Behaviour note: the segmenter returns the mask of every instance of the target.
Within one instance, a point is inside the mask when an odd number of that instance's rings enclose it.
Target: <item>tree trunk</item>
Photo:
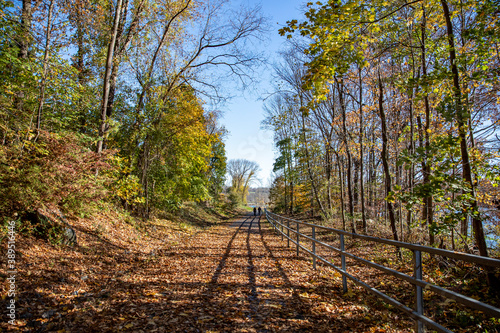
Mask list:
[[[335,152],[337,159],[338,173],[339,177],[340,189],[340,199],[342,227],[345,232],[346,228],[345,213],[344,204],[344,189],[343,182],[344,184],[344,179],[342,171],[341,161],[338,153],[336,152]]]
[[[18,45],[19,49],[18,58],[21,59],[27,59],[28,57],[29,47],[31,39],[31,35],[32,15],[33,15],[32,10],[32,0],[22,0],[21,19],[21,32],[18,41]]]
[[[40,86],[40,92],[38,109],[37,116],[36,125],[36,129],[37,133],[35,141],[38,137],[40,132],[41,127],[42,111],[44,105],[45,93],[46,80],[48,63],[49,53],[49,47],[51,35],[52,25],[52,17],[54,4],[54,0],[51,0],[49,5],[47,23],[45,45],[44,55],[43,62],[43,67],[42,78]]]
[[[310,161],[309,151],[308,146],[306,134],[305,121],[305,117],[303,113],[301,113],[303,138],[305,148],[306,156],[306,161],[308,173],[310,180],[313,192],[317,203],[322,213],[326,216],[326,213],[322,203],[321,202],[319,198],[318,191],[315,184],[314,179],[311,168]],[[301,98],[301,107],[302,105],[302,96]]]
[[[363,86],[361,74],[361,68],[359,68],[359,82],[360,86],[359,99],[359,114],[360,112],[359,121],[359,133],[360,155],[360,187],[361,203],[362,223],[363,233],[367,234],[367,227],[365,207],[364,184],[364,164],[363,160],[364,156],[363,146],[364,134],[363,113]]]
[[[380,71],[378,74],[379,96],[378,95],[379,105],[379,112],[381,121],[382,133],[382,151],[381,156],[384,169],[385,177],[385,185],[386,193],[388,194],[392,192],[392,188],[390,171],[388,161],[388,152],[387,147],[388,143],[387,132],[386,119],[385,112],[383,106],[383,89],[381,77],[380,78]],[[393,233],[394,240],[399,241],[393,205],[391,201],[387,200],[386,202],[389,215],[391,229]]]
[[[144,210],[142,211],[142,215],[144,219],[149,219],[149,187],[148,180],[149,160],[150,162],[149,155],[150,151],[149,146],[149,137],[146,137],[143,145],[142,156],[139,168],[141,172],[141,183],[143,190],[143,194],[146,200]]]
[[[110,80],[111,72],[113,64],[113,57],[116,40],[122,7],[122,0],[118,0],[115,14],[113,30],[112,36],[108,48],[106,63],[105,72],[103,84],[103,95],[101,109],[101,123],[99,129],[99,140],[97,144],[97,153],[101,153],[104,147],[105,136],[108,130],[107,117],[107,110],[110,87]]]
[[[353,205],[355,209],[355,211],[359,211],[359,182],[360,164],[360,160],[355,156],[353,159],[353,165],[354,169],[353,176]]]
[[[20,29],[20,33],[17,39],[17,45],[19,49],[18,56],[19,60],[24,60],[28,59],[29,53],[29,47],[31,43],[31,37],[32,15],[33,17],[32,8],[32,0],[23,0],[22,3]],[[14,108],[18,110],[18,111],[22,111],[24,107],[24,102],[25,94],[22,87],[16,94],[14,98]]]
[[[254,176],[254,172],[252,171],[250,171],[243,187],[242,196],[242,202],[245,203],[246,203],[245,196],[247,190],[250,184],[250,182],[253,176]]]
[[[424,96],[425,113],[426,119],[423,133],[425,137],[425,157],[422,161],[423,185],[429,184],[430,180],[430,172],[431,172],[429,159],[430,151],[430,121],[431,115],[430,110],[430,106],[427,92]],[[431,195],[424,198],[424,212],[425,222],[428,228],[429,236],[429,242],[431,246],[435,243],[433,228],[433,199]],[[423,79],[426,80],[427,76],[426,55],[425,41],[426,39],[425,31],[426,21],[426,16],[425,9],[423,9],[421,29],[421,58]]]
[[[351,220],[351,230],[354,234],[356,231],[356,227],[354,219],[354,203],[352,183],[352,157],[347,138],[348,134],[346,124],[346,110],[343,97],[343,84],[337,81],[339,96],[340,105],[342,113],[342,119],[343,141],[346,150],[347,158],[347,186],[349,202],[349,217]]]
[[[151,87],[151,83],[152,76],[156,61],[160,54],[160,52],[167,40],[168,33],[170,30],[171,25],[177,17],[179,17],[183,12],[187,10],[192,0],[187,0],[186,4],[178,11],[174,14],[170,20],[168,21],[163,30],[162,36],[155,51],[151,61],[148,67],[148,70],[145,76],[144,80],[144,84],[141,91],[137,105],[137,110],[138,112],[143,108],[144,104],[144,99],[148,94]]]
[[[285,166],[284,177],[283,185],[284,187],[284,211],[285,215],[287,213],[288,205],[287,185],[287,175],[286,168]]]
[[[126,9],[130,0],[126,0],[122,6],[122,13],[117,32],[116,41],[114,48],[115,59],[119,60],[115,61],[112,66],[109,84],[109,94],[107,102],[106,113],[107,120],[113,115],[113,109],[119,65],[119,61],[132,40],[136,35],[138,31],[139,17],[144,8],[145,0],[141,0],[137,5],[134,15],[125,35],[124,34],[126,19]]]
[[[286,157],[288,168],[288,180],[290,192],[289,195],[289,205],[285,205],[285,212],[289,212],[291,215],[292,212],[291,210],[289,211],[290,206],[291,207],[293,208],[293,198],[294,194],[293,191],[292,164],[291,152],[287,152],[287,159]],[[286,180],[285,178],[285,192],[286,190],[287,178]]]
[[[374,187],[376,179],[375,155],[374,146],[375,148],[375,137],[374,130],[372,127],[371,138],[371,147],[369,153],[369,168],[370,166],[369,173],[369,206],[373,208],[375,204],[375,198]]]
[[[410,139],[409,145],[410,155],[414,157],[415,151],[415,134],[414,111],[415,104],[414,99],[418,90],[418,86],[409,86],[408,96],[409,106]],[[413,28],[409,26],[408,31],[408,38],[409,36],[411,50],[410,51],[411,55],[412,73],[412,79],[415,80],[417,76],[420,76],[420,70],[417,64],[415,55],[413,47]],[[410,162],[410,167],[407,174],[409,192],[413,193],[414,189],[415,171],[415,165],[412,158]],[[407,225],[407,232],[409,235],[413,221],[413,208],[407,210],[407,217],[406,221]]]
[[[481,256],[488,256],[483,227],[482,222],[478,215],[478,207],[473,180],[468,149],[466,123],[467,125],[468,113],[462,102],[462,96],[459,81],[459,76],[454,41],[453,28],[450,13],[446,0],[441,0],[444,15],[446,22],[451,70],[453,78],[454,94],[456,111],[457,123],[460,140],[462,163],[462,175],[464,180],[470,187],[471,198],[469,204],[473,211],[472,226],[477,247]],[[490,285],[493,281],[495,275],[487,268]]]
[[[75,62],[73,66],[78,72],[77,79],[78,77],[78,84],[83,87],[86,83],[86,80],[84,66],[85,68],[84,57],[85,53],[84,34],[84,26],[81,9],[78,5],[75,6],[76,13],[74,17],[69,18],[75,21],[76,29],[76,38],[77,50],[75,58]],[[87,116],[85,113],[86,110],[83,104],[83,100],[81,96],[78,102],[79,114],[79,119],[80,133],[86,133]]]
[[[328,214],[331,214],[332,207],[331,186],[332,161],[331,151],[330,146],[330,141],[326,144],[328,145],[325,150],[326,152],[326,157],[325,155],[326,163],[326,167],[325,167],[327,183],[327,204]]]

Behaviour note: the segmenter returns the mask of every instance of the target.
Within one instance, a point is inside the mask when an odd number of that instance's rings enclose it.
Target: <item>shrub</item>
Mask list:
[[[131,170],[129,160],[119,156],[115,155],[110,161],[113,166],[113,171],[110,175],[114,180],[110,187],[116,199],[126,208],[127,208],[136,204],[141,204],[145,202],[145,198],[141,196],[142,188],[139,179],[136,175],[131,174],[132,168]]]
[[[242,205],[241,197],[240,194],[235,192],[231,190],[229,193],[228,200],[228,208],[232,210]]]
[[[42,131],[36,141],[26,140],[22,149],[13,146],[0,146],[0,197],[4,200],[0,201],[0,214],[10,215],[16,212],[34,211],[48,206],[57,207],[65,211],[76,211],[86,204],[99,201],[108,195],[107,187],[112,181],[110,174],[111,165],[107,162],[114,151],[107,151],[99,155],[86,148],[82,138],[70,133],[55,134]]]

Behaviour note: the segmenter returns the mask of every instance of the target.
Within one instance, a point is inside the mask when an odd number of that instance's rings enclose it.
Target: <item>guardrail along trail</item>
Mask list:
[[[403,332],[412,330],[412,322],[374,303],[373,298],[365,300],[362,293],[356,291],[343,296],[341,279],[331,270],[320,267],[313,271],[309,259],[303,256],[297,257],[295,251],[287,247],[264,220],[264,217],[244,216],[207,230],[153,255],[144,254],[123,258],[128,263],[127,267],[120,266],[120,273],[106,280],[107,294],[102,298],[98,292],[79,301],[78,308],[84,306],[86,311],[68,311],[54,329],[75,332],[106,331],[200,332]],[[102,289],[95,281],[97,291]]]
[[[409,243],[405,243],[371,236],[357,234],[296,220],[266,211],[266,217],[277,233],[277,237],[286,238],[287,248],[292,242],[298,256],[300,252],[312,258],[312,266],[316,267],[318,261],[335,270],[337,274],[342,276],[343,292],[347,293],[347,278],[368,292],[394,307],[406,315],[415,319],[415,328],[418,333],[425,332],[426,327],[442,332],[453,332],[439,322],[447,322],[446,313],[442,316],[435,316],[436,308],[449,304],[453,301],[477,311],[481,311],[494,321],[500,314],[500,309],[494,306],[495,300],[490,300],[491,304],[484,303],[455,291],[435,284],[431,277],[425,279],[423,274],[424,266],[422,259],[422,252],[429,253],[470,263],[479,263],[491,267],[500,268],[500,260],[493,258],[488,258]],[[356,246],[355,254],[351,253],[345,246],[345,236],[355,240],[362,240],[381,245],[395,246],[401,256],[402,249],[411,254],[411,261],[408,265],[388,267],[381,263],[373,262],[371,257],[377,256],[377,251],[359,251]],[[431,302],[430,309],[425,313],[425,295],[429,299],[429,293],[424,294],[424,289],[435,293],[445,300],[437,305]],[[380,279],[366,279],[370,274],[374,277],[385,275]],[[408,290],[413,290],[414,295],[408,300]],[[395,253],[386,252],[384,256],[390,256]],[[345,265],[348,257],[350,265]],[[451,326],[456,323],[446,323]],[[395,294],[395,289],[400,289]]]

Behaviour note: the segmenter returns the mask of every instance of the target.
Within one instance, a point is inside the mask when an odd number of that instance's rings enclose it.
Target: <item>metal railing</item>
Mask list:
[[[424,300],[423,293],[424,289],[434,292],[442,296],[494,317],[500,317],[500,309],[426,281],[422,277],[422,252],[491,267],[500,268],[500,260],[496,259],[451,251],[364,235],[351,233],[345,231],[300,221],[277,215],[265,210],[266,218],[274,228],[282,237],[287,239],[288,248],[291,242],[295,244],[297,255],[301,249],[312,256],[314,270],[318,260],[331,267],[342,275],[343,292],[347,292],[347,278],[382,299],[386,302],[398,308],[416,320],[416,331],[420,333],[428,327],[440,332],[452,332],[424,315]],[[360,257],[345,251],[344,236],[388,245],[411,250],[413,254],[413,276],[409,275]],[[350,258],[383,272],[408,282],[414,286],[416,295],[415,304],[415,310],[360,280],[347,272],[346,265],[346,258]],[[316,249],[316,244],[340,254],[341,260],[341,267],[339,268],[330,261],[318,255]],[[316,230],[322,230],[340,235],[340,249],[317,239]],[[300,226],[306,226],[311,228],[311,237],[300,232]],[[306,248],[304,244],[306,240],[310,242],[311,248]]]

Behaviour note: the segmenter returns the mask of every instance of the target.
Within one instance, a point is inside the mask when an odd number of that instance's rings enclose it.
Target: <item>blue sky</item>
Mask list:
[[[262,186],[268,186],[274,160],[273,133],[261,129],[261,122],[264,118],[262,98],[272,91],[271,66],[263,68],[259,74],[260,83],[258,89],[244,92],[236,91],[230,92],[236,97],[230,100],[222,109],[224,116],[222,122],[229,132],[226,142],[226,151],[228,160],[240,158],[255,161],[260,165],[261,170],[258,176]],[[270,0],[266,1],[248,0],[243,2],[250,5],[261,4],[264,16],[268,17],[270,23],[269,40],[261,44],[262,50],[266,52],[271,64],[278,57],[277,52],[285,48],[285,38],[278,35],[278,31],[289,20],[302,18],[301,7],[307,2],[303,0]]]

